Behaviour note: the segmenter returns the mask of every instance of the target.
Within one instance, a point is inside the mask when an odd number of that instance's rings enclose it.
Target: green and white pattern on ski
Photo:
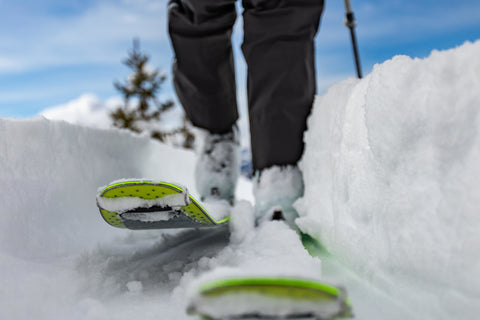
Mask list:
[[[197,296],[192,302],[188,310],[190,314],[196,314],[206,319],[323,319],[346,318],[352,317],[351,304],[344,289],[339,287],[315,280],[286,277],[244,277],[242,278],[231,278],[215,280],[205,283],[199,287]],[[215,309],[221,309],[227,306],[229,312],[228,316]],[[242,304],[246,305],[248,312],[242,311]]]
[[[199,202],[182,187],[170,183],[145,180],[132,180],[112,183],[101,190],[97,197],[97,205],[104,220],[109,224],[115,227],[133,229],[131,230],[152,229],[179,228],[190,228],[213,227],[226,224],[228,217],[221,220],[214,219],[202,206]],[[140,206],[137,208],[121,212],[107,208],[104,202],[111,201],[122,200],[122,198],[135,198],[148,205]],[[169,206],[168,200],[162,202],[162,199],[166,199],[173,196],[179,197],[184,196],[183,205],[174,204]],[[162,205],[156,205],[157,202]]]

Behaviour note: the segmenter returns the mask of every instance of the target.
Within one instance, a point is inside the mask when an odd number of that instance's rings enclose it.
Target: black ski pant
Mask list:
[[[306,120],[311,110],[316,89],[314,57],[314,38],[317,32],[323,7],[323,0],[243,0],[244,38],[242,49],[247,65],[247,89],[252,153],[254,169],[259,170],[275,165],[295,165],[302,156],[304,147],[303,134],[306,128]],[[169,0],[169,32],[175,55],[173,67],[173,81],[179,99],[193,125],[217,133],[223,133],[231,130],[238,117],[236,94],[236,84],[231,40],[232,28],[236,19],[235,0]]]

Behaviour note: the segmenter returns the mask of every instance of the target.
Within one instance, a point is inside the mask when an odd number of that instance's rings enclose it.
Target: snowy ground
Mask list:
[[[306,136],[307,146],[302,165],[306,180],[306,195],[296,204],[300,215],[299,226],[321,240],[338,259],[325,259],[321,264],[322,277],[347,284],[355,309],[356,319],[476,319],[480,311],[480,184],[478,180],[480,173],[480,45],[480,41],[444,52],[434,52],[425,60],[397,57],[378,66],[362,81],[350,79],[333,86],[325,95],[317,99]],[[185,313],[185,296],[192,281],[212,268],[250,268],[254,265],[279,265],[315,273],[320,263],[306,256],[289,230],[279,225],[270,225],[255,231],[241,213],[252,211],[249,202],[240,202],[231,241],[225,232],[188,231],[151,231],[131,232],[112,228],[102,221],[95,205],[97,188],[119,178],[142,177],[176,182],[193,187],[194,155],[124,132],[94,129],[39,118],[30,120],[0,120],[0,319],[155,319],[190,319]],[[239,198],[251,200],[250,184],[242,179],[238,192]],[[272,247],[272,236],[282,245]],[[282,253],[288,247],[288,256]]]

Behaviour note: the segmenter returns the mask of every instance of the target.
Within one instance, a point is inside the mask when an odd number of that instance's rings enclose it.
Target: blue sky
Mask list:
[[[0,117],[13,117],[22,118],[34,116],[46,108],[67,103],[87,93],[95,94],[102,100],[118,95],[112,84],[114,80],[123,80],[130,72],[121,62],[130,48],[134,37],[140,38],[142,50],[151,56],[151,66],[159,68],[169,74],[172,55],[166,30],[166,0],[0,0]],[[369,73],[375,63],[380,63],[398,54],[404,54],[414,57],[426,57],[434,49],[442,50],[458,46],[465,42],[480,39],[480,0],[419,0],[415,1],[395,0],[386,1],[374,0],[352,0],[358,24],[356,28],[364,74]],[[323,92],[331,84],[355,75],[348,31],[344,24],[344,4],[342,0],[327,0],[320,31],[317,37],[317,72],[319,93]],[[240,18],[233,39],[236,50],[240,104],[244,107],[244,93],[245,67],[238,47],[242,41]],[[163,94],[173,98],[174,94],[169,82],[163,89]]]

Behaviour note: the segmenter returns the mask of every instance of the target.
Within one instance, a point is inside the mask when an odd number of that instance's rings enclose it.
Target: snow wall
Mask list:
[[[480,41],[442,52],[435,51],[426,59],[413,59],[401,55],[374,67],[373,72],[362,80],[350,79],[331,87],[325,95],[318,98],[308,124],[308,131],[305,137],[306,149],[302,163],[306,186],[306,195],[296,204],[301,217],[297,222],[303,230],[321,239],[325,246],[344,263],[388,293],[423,319],[476,319],[480,311],[480,52]]]
[[[0,119],[0,233],[0,248],[16,256],[45,258],[52,256],[76,253],[112,237],[112,233],[123,234],[123,230],[112,228],[105,223],[101,223],[95,201],[96,193],[98,188],[114,180],[125,177],[159,179],[168,181],[181,182],[186,185],[193,185],[194,153],[174,149],[146,138],[115,130],[100,130],[71,125],[61,121],[50,121],[43,118],[38,118],[30,120],[12,120]]]

